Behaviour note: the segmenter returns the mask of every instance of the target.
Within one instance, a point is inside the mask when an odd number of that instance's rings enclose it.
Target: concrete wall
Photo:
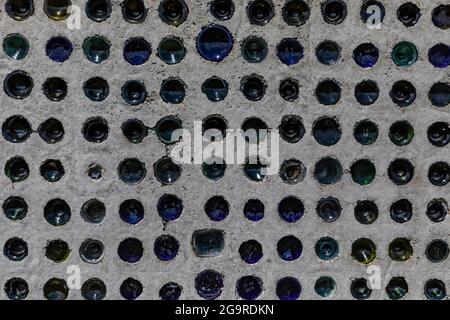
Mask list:
[[[348,1],[348,16],[344,23],[336,26],[325,24],[321,16],[319,2],[310,0],[312,17],[301,27],[288,27],[281,17],[282,0],[276,0],[276,16],[264,27],[250,25],[245,13],[245,1],[236,0],[236,12],[231,20],[219,23],[228,27],[235,37],[234,49],[227,59],[217,64],[202,59],[196,52],[195,39],[201,28],[214,20],[208,11],[207,1],[188,1],[190,13],[187,21],[177,28],[161,23],[157,13],[158,2],[146,0],[150,11],[144,24],[129,24],[123,20],[118,1],[113,1],[113,13],[106,22],[96,23],[83,16],[81,30],[69,30],[64,22],[55,22],[47,18],[39,2],[33,16],[22,23],[10,19],[1,6],[0,21],[0,39],[10,33],[22,33],[31,42],[31,52],[25,60],[15,61],[0,54],[0,80],[15,69],[27,70],[34,80],[34,90],[29,98],[14,101],[0,89],[0,122],[17,113],[25,116],[36,130],[39,124],[49,117],[55,117],[64,123],[66,134],[62,143],[48,145],[35,133],[23,144],[12,144],[0,138],[0,166],[13,156],[21,154],[27,161],[32,172],[27,180],[13,185],[4,174],[0,174],[0,202],[12,195],[24,196],[30,207],[25,220],[14,222],[0,214],[0,245],[13,236],[21,237],[29,243],[29,255],[23,262],[10,262],[3,254],[0,258],[0,287],[10,277],[21,276],[30,284],[29,298],[42,299],[42,285],[52,277],[65,278],[68,265],[80,265],[83,281],[97,276],[106,282],[109,299],[120,299],[119,286],[125,278],[134,277],[144,284],[144,299],[157,299],[159,288],[168,281],[175,281],[184,287],[182,298],[198,298],[193,283],[196,274],[210,267],[224,274],[226,287],[221,298],[236,299],[235,284],[239,276],[255,274],[264,280],[262,299],[275,299],[275,282],[284,275],[297,277],[303,286],[302,299],[317,298],[313,285],[320,275],[330,275],[336,280],[338,289],[334,299],[351,298],[349,290],[351,279],[367,276],[365,266],[353,260],[350,254],[352,241],[364,236],[371,239],[377,244],[377,259],[372,263],[382,268],[383,289],[372,292],[372,299],[386,299],[385,286],[392,276],[404,276],[409,285],[408,299],[423,299],[423,286],[427,279],[439,278],[449,286],[448,260],[437,265],[428,261],[424,253],[427,243],[433,239],[449,239],[449,220],[438,224],[432,223],[425,215],[426,205],[434,198],[448,198],[450,186],[433,187],[427,179],[428,167],[436,161],[449,160],[449,148],[434,148],[427,140],[426,130],[435,120],[450,119],[449,108],[433,108],[426,95],[433,82],[450,80],[449,69],[435,69],[428,61],[427,52],[434,44],[449,40],[449,32],[434,27],[431,22],[431,10],[443,1],[411,0],[421,7],[423,15],[416,27],[406,28],[396,19],[396,8],[405,1],[385,1],[386,17],[381,30],[368,30],[359,17],[360,1]],[[153,163],[167,153],[166,147],[152,133],[141,144],[133,145],[124,138],[120,128],[125,119],[138,118],[151,127],[164,115],[178,115],[187,129],[210,114],[222,114],[227,120],[230,128],[239,128],[246,117],[258,116],[272,128],[277,128],[283,115],[296,114],[303,118],[307,133],[297,145],[280,141],[280,159],[298,158],[307,167],[307,175],[303,182],[293,186],[283,183],[277,174],[262,183],[250,182],[244,175],[240,166],[229,166],[224,178],[216,183],[203,177],[200,166],[183,166],[182,178],[172,186],[161,186],[153,176]],[[190,244],[193,231],[210,227],[221,229],[226,233],[226,249],[220,257],[205,259],[195,257]],[[343,131],[341,141],[333,147],[320,146],[310,133],[313,122],[322,115],[338,117]],[[312,176],[315,162],[327,154],[338,158],[346,171],[341,181],[333,186],[321,187]],[[131,36],[144,36],[154,49],[150,60],[142,66],[132,67],[122,57],[122,43]],[[188,52],[181,64],[167,66],[154,54],[161,38],[173,34],[183,39]],[[84,57],[81,46],[85,38],[95,34],[105,35],[112,43],[110,59],[95,66]],[[240,54],[239,43],[250,34],[262,36],[269,45],[269,56],[261,64],[247,64]],[[185,208],[182,219],[164,226],[156,211],[156,203],[163,193],[173,193],[182,198]],[[148,172],[143,182],[136,186],[127,186],[118,179],[117,168],[122,159],[136,157],[145,162]],[[276,55],[276,46],[283,37],[298,37],[305,49],[305,57],[299,64],[289,67],[280,63]],[[72,209],[72,219],[64,227],[53,227],[43,218],[43,208],[47,201],[59,197],[66,200]],[[158,95],[161,81],[170,76],[179,76],[187,85],[187,97],[181,105],[171,105],[163,102]],[[70,59],[61,65],[45,56],[45,44],[50,37],[59,34],[67,36],[76,46]],[[96,115],[104,117],[110,124],[109,139],[100,145],[85,141],[80,131],[85,120]],[[387,176],[387,166],[399,156],[414,162],[416,173],[412,183],[402,187],[394,185]],[[342,98],[336,106],[321,106],[314,97],[315,86],[322,78],[334,78],[342,85]],[[416,64],[406,69],[395,67],[390,58],[392,46],[403,39],[413,42],[419,50],[419,58]],[[302,198],[307,211],[298,223],[288,224],[278,218],[277,205],[287,194]],[[150,94],[146,103],[137,107],[126,105],[120,95],[121,84],[130,79],[143,79]],[[252,73],[264,76],[268,85],[267,95],[259,102],[247,101],[239,90],[241,78]],[[415,104],[402,109],[393,104],[389,96],[391,85],[402,78],[411,81],[418,90]],[[153,252],[153,241],[166,232],[180,240],[180,254],[170,263],[159,262]],[[130,235],[144,242],[144,257],[136,266],[123,263],[116,254],[118,243]],[[146,216],[138,226],[129,226],[122,222],[117,214],[120,203],[127,198],[138,198],[146,207]],[[347,169],[359,158],[369,158],[377,167],[377,176],[373,183],[365,187],[354,184]],[[277,256],[276,243],[282,237],[293,233],[303,242],[303,256],[293,263],[284,262]],[[353,49],[362,42],[373,42],[380,50],[380,60],[373,69],[362,70],[352,60]],[[213,75],[223,77],[230,85],[230,93],[224,101],[212,104],[201,92],[201,83]],[[99,238],[106,246],[105,257],[99,265],[88,265],[81,260],[77,249],[86,238]],[[84,97],[82,83],[93,76],[103,76],[110,83],[110,95],[104,102],[94,103]],[[393,146],[387,133],[393,121],[406,119],[415,127],[415,139],[406,147]],[[317,200],[328,196],[338,197],[343,208],[343,215],[334,223],[322,223],[315,211]],[[334,40],[343,48],[341,61],[332,67],[321,65],[315,57],[315,47],[324,39]],[[362,146],[353,139],[353,126],[361,119],[371,119],[379,125],[380,137],[372,146]],[[222,222],[211,222],[203,211],[203,205],[212,195],[223,195],[230,203],[231,215]],[[353,95],[355,85],[364,79],[376,80],[380,88],[380,99],[371,106],[359,106]],[[69,95],[60,103],[47,100],[40,89],[45,79],[57,75],[68,81]],[[98,226],[87,224],[79,214],[82,204],[93,197],[106,203],[107,218]],[[373,225],[363,226],[354,219],[353,210],[357,200],[372,199],[377,203],[381,215]],[[387,246],[396,237],[410,237],[415,254],[408,262],[394,262],[388,257]],[[331,262],[319,261],[314,252],[315,241],[326,235],[334,237],[340,244],[340,256]],[[44,257],[46,242],[58,238],[67,241],[73,250],[66,263],[55,264]],[[391,202],[407,197],[414,206],[414,218],[405,225],[395,224],[388,215]],[[257,265],[247,265],[238,257],[239,244],[250,239],[256,239],[263,245],[264,257]],[[50,184],[39,175],[39,165],[48,158],[60,158],[67,172],[60,182]],[[260,198],[266,205],[266,216],[260,223],[253,223],[245,219],[241,210],[249,198]],[[297,78],[301,85],[300,98],[292,103],[284,101],[278,94],[279,81],[288,77]],[[104,165],[105,172],[102,180],[95,182],[86,177],[86,169],[92,161]],[[80,290],[71,290],[69,299],[81,299]],[[83,0],[73,0],[84,9]]]

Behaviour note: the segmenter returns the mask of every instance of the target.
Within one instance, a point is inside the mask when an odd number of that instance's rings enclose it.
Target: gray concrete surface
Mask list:
[[[0,214],[0,245],[13,236],[20,236],[29,243],[29,255],[23,262],[12,262],[2,255],[0,259],[0,287],[11,276],[21,276],[30,283],[30,299],[42,299],[42,285],[52,277],[65,278],[67,265],[79,265],[82,272],[82,282],[92,277],[99,277],[107,283],[107,299],[120,299],[119,286],[129,276],[142,280],[145,289],[141,299],[157,299],[159,288],[168,281],[175,281],[184,287],[182,298],[198,299],[193,283],[196,273],[211,267],[225,275],[225,289],[221,298],[236,299],[235,282],[242,275],[258,275],[265,283],[261,299],[274,299],[276,279],[286,276],[296,276],[303,286],[302,299],[315,299],[314,284],[319,275],[330,275],[337,281],[338,290],[332,299],[350,299],[350,280],[367,275],[365,266],[353,260],[350,255],[351,242],[363,236],[372,239],[377,245],[377,258],[373,263],[382,269],[383,289],[374,291],[370,299],[387,299],[384,288],[391,276],[404,276],[409,284],[407,299],[423,299],[423,284],[430,278],[442,279],[450,291],[449,260],[437,264],[429,263],[424,254],[426,243],[435,238],[449,240],[449,220],[435,225],[425,215],[426,204],[434,198],[448,198],[450,186],[434,187],[427,180],[428,167],[434,162],[449,159],[449,148],[434,148],[427,140],[426,129],[437,120],[450,119],[449,108],[433,108],[426,96],[433,82],[450,80],[450,69],[435,69],[427,60],[427,50],[435,44],[449,40],[449,31],[437,29],[431,24],[431,10],[443,1],[411,0],[421,7],[423,15],[416,27],[406,28],[396,19],[396,8],[405,1],[384,1],[387,15],[381,30],[369,31],[359,18],[360,1],[347,1],[349,14],[345,22],[337,26],[324,24],[318,1],[311,1],[311,18],[301,27],[288,27],[281,18],[282,0],[276,0],[276,17],[264,27],[250,25],[245,13],[245,1],[236,0],[237,9],[232,19],[221,23],[229,28],[235,38],[234,49],[228,58],[218,64],[205,61],[195,51],[195,37],[203,26],[214,20],[208,12],[207,1],[188,1],[190,13],[187,21],[177,28],[161,23],[157,13],[158,1],[145,1],[151,11],[143,24],[129,24],[123,20],[116,0],[111,18],[99,25],[83,16],[81,30],[68,30],[64,22],[55,22],[47,18],[38,3],[34,16],[21,23],[9,19],[1,6],[0,21],[0,37],[17,32],[26,36],[31,44],[31,52],[25,60],[15,61],[0,54],[0,80],[15,69],[25,70],[33,77],[35,86],[31,96],[24,100],[12,100],[0,89],[0,122],[15,114],[25,115],[35,130],[46,118],[55,117],[63,122],[66,132],[64,140],[56,145],[48,145],[35,133],[23,144],[12,144],[0,138],[0,166],[14,155],[24,156],[32,172],[26,181],[12,185],[4,174],[0,174],[0,202],[12,195],[24,196],[29,205],[29,213],[23,221],[13,222]],[[167,152],[155,135],[150,135],[139,145],[129,144],[120,132],[121,123],[130,118],[138,118],[151,127],[164,115],[178,115],[187,127],[211,114],[222,114],[232,128],[239,128],[244,118],[258,115],[272,128],[278,127],[283,115],[296,114],[303,118],[308,134],[296,145],[280,142],[280,159],[298,158],[306,165],[308,172],[303,182],[294,186],[285,184],[276,175],[261,183],[248,182],[239,166],[229,166],[224,178],[216,183],[203,177],[200,166],[184,166],[181,179],[173,186],[163,187],[154,178],[152,165]],[[220,257],[205,259],[195,257],[190,245],[192,231],[210,227],[221,229],[226,233],[225,251]],[[341,123],[343,134],[341,141],[333,147],[324,147],[317,144],[311,134],[313,121],[323,115],[336,116]],[[346,171],[341,181],[332,187],[320,187],[312,176],[313,164],[325,155],[337,156]],[[188,51],[186,58],[179,65],[167,66],[154,53],[160,40],[169,34],[183,38]],[[130,36],[144,36],[154,48],[150,60],[142,66],[132,67],[122,57],[122,45]],[[97,66],[85,59],[81,47],[83,39],[94,34],[105,35],[111,42],[111,57],[105,62]],[[261,64],[247,64],[240,55],[239,43],[250,34],[263,36],[270,46],[268,58]],[[185,210],[181,219],[164,227],[156,211],[156,203],[163,193],[175,193],[183,199]],[[127,186],[118,179],[117,168],[120,161],[129,157],[136,157],[145,162],[148,172],[144,181],[136,186]],[[72,209],[72,219],[64,227],[52,227],[43,218],[43,205],[56,196],[66,200]],[[298,65],[287,67],[276,58],[276,46],[283,37],[298,37],[305,49],[305,57]],[[45,57],[45,44],[50,37],[59,34],[67,36],[76,46],[71,58],[62,65]],[[387,165],[397,157],[406,157],[415,164],[416,174],[412,182],[404,187],[395,186],[387,176]],[[94,144],[84,141],[81,131],[84,120],[98,114],[108,120],[111,129],[107,142]],[[261,102],[248,102],[239,91],[240,79],[252,73],[262,74],[268,83],[268,93]],[[166,104],[158,96],[161,81],[170,76],[179,76],[187,85],[187,97],[181,105]],[[415,43],[420,53],[416,65],[406,69],[396,68],[390,58],[390,49],[401,39]],[[289,225],[279,219],[277,211],[278,202],[286,195],[294,195],[303,200],[307,212],[299,222]],[[322,106],[315,100],[314,91],[319,79],[334,78],[342,84],[342,98],[336,106]],[[388,94],[393,82],[406,78],[417,87],[417,100],[409,108],[401,109],[393,104]],[[128,79],[144,80],[150,94],[146,103],[138,107],[127,106],[120,96],[120,87]],[[169,263],[159,262],[153,253],[153,241],[165,232],[175,236],[181,243],[179,256]],[[362,187],[353,182],[347,170],[354,161],[361,158],[370,158],[377,167],[377,177],[371,185]],[[230,94],[224,102],[210,103],[199,89],[203,81],[214,74],[226,79],[230,85]],[[115,253],[119,242],[130,235],[144,242],[144,258],[135,265],[124,264]],[[118,216],[118,205],[127,198],[138,198],[147,209],[145,219],[137,226],[125,225]],[[362,42],[372,42],[381,50],[379,63],[371,70],[362,70],[352,60],[352,50]],[[305,249],[301,258],[291,264],[278,259],[276,241],[288,234],[297,235]],[[314,211],[318,199],[331,195],[339,199],[343,208],[342,217],[332,224],[322,223]],[[368,118],[378,123],[381,137],[372,146],[360,146],[352,137],[354,123]],[[82,93],[83,82],[93,76],[104,76],[110,84],[110,95],[103,103],[92,103]],[[394,121],[406,118],[415,128],[415,139],[406,147],[395,147],[389,140],[388,129]],[[106,246],[105,257],[99,265],[88,265],[78,256],[78,247],[87,238],[99,238]],[[320,65],[314,54],[315,47],[324,39],[334,40],[343,48],[342,59],[332,67]],[[47,101],[40,89],[46,77],[59,76],[67,81],[70,90],[67,98],[60,103]],[[82,203],[95,197],[106,203],[107,218],[100,226],[88,225],[79,214]],[[371,106],[359,106],[353,95],[355,84],[364,79],[376,80],[380,88],[380,99]],[[203,205],[212,195],[223,195],[230,203],[231,215],[222,222],[211,222],[203,211]],[[352,214],[357,200],[374,199],[380,210],[379,220],[369,226],[360,225]],[[387,245],[396,237],[411,237],[414,257],[406,262],[392,262],[387,253]],[[314,252],[314,243],[326,234],[333,237],[340,243],[340,256],[331,262],[319,261]],[[55,264],[44,257],[46,241],[58,238],[67,241],[73,250],[66,263]],[[410,199],[414,207],[414,218],[405,225],[396,224],[388,217],[391,202],[404,197]],[[249,267],[239,258],[238,246],[248,239],[256,239],[263,245],[264,257],[258,264]],[[39,165],[48,158],[59,158],[67,172],[61,182],[50,184],[39,175]],[[266,205],[266,216],[260,223],[251,223],[241,214],[244,203],[251,198],[260,198]],[[278,94],[279,81],[287,77],[297,78],[301,85],[300,98],[294,103],[285,102]],[[104,178],[98,182],[90,181],[85,172],[89,164],[95,161],[105,166]],[[69,299],[81,299],[80,290],[71,290]],[[74,4],[83,5],[83,0],[73,0]],[[0,299],[7,298],[2,290]]]

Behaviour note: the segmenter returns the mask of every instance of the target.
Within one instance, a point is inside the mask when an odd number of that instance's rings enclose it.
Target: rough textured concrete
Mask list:
[[[74,264],[81,266],[83,282],[91,277],[99,277],[107,283],[109,299],[120,298],[118,287],[129,276],[140,279],[145,287],[142,299],[157,299],[160,286],[171,280],[183,286],[182,298],[198,298],[193,285],[195,275],[208,267],[224,273],[226,287],[221,298],[236,299],[235,283],[240,276],[252,274],[260,276],[264,282],[263,300],[275,298],[275,281],[284,276],[296,276],[303,286],[302,299],[318,298],[312,287],[320,275],[334,276],[339,288],[333,299],[350,298],[350,279],[366,276],[366,267],[353,260],[350,255],[351,242],[362,236],[372,239],[377,245],[377,258],[374,263],[381,267],[385,285],[392,276],[403,275],[409,284],[408,299],[423,298],[423,285],[429,278],[440,278],[450,287],[449,261],[431,264],[424,255],[425,245],[434,238],[449,240],[449,219],[440,224],[432,224],[425,214],[426,205],[433,198],[448,198],[450,187],[433,187],[427,180],[428,168],[433,162],[449,159],[449,148],[434,148],[427,140],[426,129],[435,121],[449,118],[449,108],[432,108],[426,94],[434,82],[450,80],[449,69],[436,69],[428,62],[427,51],[433,44],[448,40],[449,32],[431,26],[431,10],[443,1],[411,0],[421,7],[423,15],[416,27],[406,29],[396,18],[396,9],[404,0],[385,1],[386,17],[381,30],[369,31],[359,18],[360,1],[348,1],[348,17],[343,24],[336,26],[324,24],[318,1],[311,1],[311,17],[303,27],[288,27],[281,16],[282,0],[276,1],[276,17],[264,27],[250,25],[245,13],[245,1],[236,0],[237,9],[232,19],[223,23],[235,36],[235,46],[229,57],[219,64],[207,62],[196,53],[195,38],[202,26],[214,21],[208,12],[207,1],[189,1],[190,14],[187,21],[177,28],[163,24],[157,14],[158,1],[145,1],[151,9],[145,23],[133,25],[123,21],[117,0],[111,18],[99,25],[83,16],[82,30],[68,30],[63,22],[49,20],[38,3],[35,15],[23,22],[15,22],[2,11],[0,18],[0,38],[15,32],[24,34],[31,43],[31,52],[25,60],[13,61],[2,54],[0,60],[0,80],[12,70],[23,69],[33,77],[35,86],[31,96],[24,100],[12,100],[0,89],[0,122],[17,113],[25,116],[35,128],[51,115],[62,121],[66,131],[65,140],[55,145],[48,145],[35,133],[23,144],[12,144],[0,138],[1,166],[12,156],[21,155],[27,160],[32,173],[26,181],[12,185],[4,174],[0,174],[0,202],[12,195],[24,196],[29,205],[29,213],[23,221],[13,222],[0,214],[0,245],[13,236],[20,236],[29,243],[29,255],[23,262],[12,262],[2,255],[0,259],[0,286],[11,276],[21,276],[30,283],[30,298],[42,299],[42,286],[51,277],[66,277],[66,266]],[[154,178],[152,165],[167,152],[154,134],[136,146],[127,142],[119,128],[126,119],[138,118],[151,127],[164,115],[179,115],[185,128],[211,114],[223,114],[231,128],[238,128],[246,117],[258,115],[273,129],[278,126],[284,114],[299,114],[303,119],[308,134],[295,146],[281,141],[281,159],[297,158],[305,164],[309,172],[303,182],[293,186],[284,184],[277,175],[262,183],[254,183],[247,180],[238,166],[229,166],[224,178],[216,183],[203,177],[200,166],[184,166],[182,177],[174,186],[162,187]],[[370,158],[377,167],[375,182],[366,187],[356,185],[347,171],[339,183],[330,187],[320,187],[311,175],[314,163],[325,155],[336,156],[347,170],[356,159]],[[210,259],[196,258],[190,246],[192,231],[209,227],[222,229],[227,233],[224,255]],[[323,115],[337,116],[344,132],[341,141],[331,148],[318,145],[310,133],[313,121]],[[154,53],[160,40],[169,34],[183,38],[188,51],[186,58],[179,64],[167,67]],[[153,54],[144,66],[132,67],[122,57],[122,45],[130,36],[143,36],[152,44]],[[94,34],[104,35],[112,42],[111,57],[105,62],[97,66],[85,59],[81,47],[83,39]],[[239,43],[251,33],[264,37],[270,46],[269,55],[262,64],[247,64],[240,55]],[[163,193],[175,193],[183,199],[185,210],[181,219],[164,227],[156,211],[156,203]],[[299,64],[290,67],[280,64],[274,48],[283,37],[298,37],[305,49],[305,57]],[[64,227],[52,227],[43,218],[43,205],[56,196],[66,200],[72,209],[72,220]],[[146,163],[147,177],[137,186],[127,186],[118,179],[117,166],[126,157],[137,157]],[[163,103],[158,94],[161,80],[177,75],[188,85],[186,99],[180,106]],[[388,163],[398,157],[406,157],[414,163],[416,171],[413,181],[405,187],[394,186],[386,174]],[[268,93],[261,102],[248,102],[239,91],[240,78],[251,73],[262,74],[268,83]],[[45,45],[50,36],[64,34],[74,43],[75,49],[70,59],[61,65],[45,57]],[[319,104],[313,95],[318,79],[335,78],[342,84],[342,98],[336,106],[327,107]],[[277,204],[285,195],[295,195],[303,200],[307,212],[299,222],[289,225],[281,221],[277,213]],[[390,49],[400,40],[408,40],[416,44],[420,54],[417,63],[408,69],[396,68],[390,58]],[[100,114],[110,125],[109,139],[101,144],[87,143],[80,132],[85,119]],[[414,104],[402,110],[393,104],[388,94],[393,82],[406,78],[416,86],[418,96]],[[173,235],[181,242],[180,253],[173,262],[161,263],[153,254],[153,241],[164,232]],[[139,107],[129,107],[120,96],[120,87],[128,79],[144,80],[150,94],[147,102]],[[372,42],[381,50],[380,60],[374,69],[361,70],[352,60],[352,50],[362,42]],[[210,103],[201,92],[201,82],[213,75],[222,76],[230,85],[230,94],[224,102]],[[119,204],[127,198],[138,198],[146,207],[146,216],[138,226],[124,225],[117,213]],[[287,234],[294,234],[303,242],[303,257],[292,263],[280,261],[276,251],[276,242]],[[137,265],[122,263],[116,252],[118,243],[130,235],[144,242],[144,257]],[[317,199],[331,195],[339,199],[343,208],[342,217],[332,224],[322,223],[315,213]],[[326,39],[335,40],[343,49],[342,58],[336,66],[328,67],[318,64],[314,52],[316,45]],[[85,238],[98,238],[106,245],[105,258],[99,265],[88,265],[78,256],[78,248]],[[415,128],[415,139],[407,147],[396,147],[389,140],[388,129],[394,121],[406,118]],[[106,78],[110,85],[110,95],[103,103],[92,103],[82,93],[83,82],[96,75]],[[203,211],[204,201],[220,193],[230,202],[231,214],[227,219],[218,223],[210,221]],[[356,122],[368,118],[379,125],[380,137],[372,146],[360,146],[351,136]],[[355,84],[364,79],[376,80],[380,88],[380,97],[376,103],[367,107],[358,105],[353,95]],[[47,101],[40,89],[46,77],[60,76],[68,82],[69,94],[62,103]],[[95,197],[105,203],[108,215],[100,226],[88,225],[79,214],[82,203]],[[387,244],[397,237],[411,237],[414,250],[413,258],[404,263],[394,262],[387,255]],[[374,199],[380,210],[379,220],[369,226],[360,225],[352,214],[357,200]],[[56,265],[43,256],[47,241],[58,238],[68,241],[72,251],[69,261]],[[314,252],[314,243],[325,234],[333,237],[340,243],[340,256],[331,262],[319,261]],[[396,224],[388,217],[391,202],[404,197],[410,199],[414,207],[414,218],[405,225]],[[39,165],[47,158],[60,158],[67,172],[61,182],[50,184],[39,175]],[[257,265],[245,266],[237,251],[242,241],[256,239],[263,245],[264,257]],[[242,215],[243,204],[250,198],[260,198],[266,205],[266,217],[259,223],[250,223]],[[285,102],[278,94],[279,81],[290,76],[299,80],[301,87],[300,99],[292,103]],[[105,166],[104,178],[98,182],[91,182],[85,174],[88,165],[95,161]],[[371,299],[386,299],[385,289],[373,292]],[[79,290],[71,290],[70,299],[82,298]],[[85,1],[75,0],[80,6]]]

